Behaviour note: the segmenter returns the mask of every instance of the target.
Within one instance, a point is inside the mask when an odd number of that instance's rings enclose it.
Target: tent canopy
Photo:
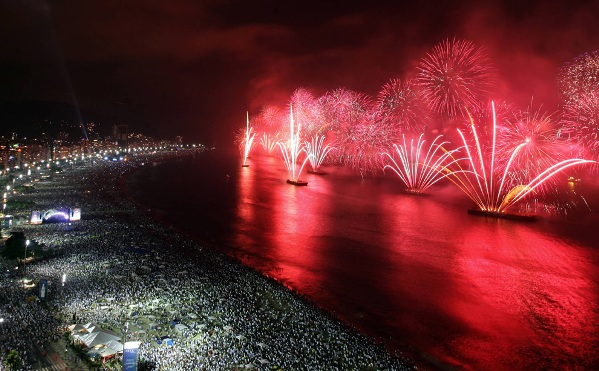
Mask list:
[[[106,341],[105,346],[108,348],[110,348],[117,352],[121,352],[123,349],[123,344],[116,340],[111,340],[107,342]]]
[[[92,332],[79,337],[80,341],[81,341],[88,347],[92,347],[109,342],[111,340],[119,340],[119,337],[103,331],[99,331],[95,332]]]
[[[87,333],[87,328],[80,324],[72,324],[74,325],[69,325],[68,328],[71,332],[79,332],[83,330],[85,330]]]

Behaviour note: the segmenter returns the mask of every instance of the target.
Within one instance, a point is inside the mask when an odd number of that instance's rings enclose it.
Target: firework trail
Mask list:
[[[595,162],[593,161],[575,158],[561,161],[546,168],[539,173],[523,182],[516,182],[515,177],[511,176],[516,159],[523,147],[527,145],[526,141],[521,143],[509,154],[509,158],[498,157],[496,152],[497,142],[497,126],[496,115],[493,114],[493,129],[491,147],[484,150],[479,139],[473,119],[471,117],[471,129],[472,139],[468,141],[462,131],[458,129],[459,134],[464,144],[464,148],[467,154],[465,164],[459,166],[457,171],[450,172],[447,178],[459,187],[474,202],[480,210],[495,213],[504,213],[525,197],[558,173],[573,166]],[[496,166],[499,162],[503,166]]]
[[[278,134],[276,135],[269,135],[268,133],[264,132],[260,138],[260,143],[264,151],[268,153],[268,154],[272,154],[275,149],[277,146],[277,144],[280,140]]]
[[[405,136],[403,136],[403,144],[398,145],[394,143],[395,157],[387,152],[383,154],[391,161],[383,169],[391,169],[402,181],[406,186],[408,192],[418,194],[424,193],[431,186],[452,173],[451,168],[459,162],[465,159],[460,158],[456,159],[453,155],[463,149],[460,148],[449,151],[443,147],[450,143],[447,141],[441,141],[442,136],[437,136],[431,143],[428,149],[424,149],[425,139],[422,133],[415,143],[413,138],[409,142],[408,147]]]
[[[449,118],[464,114],[466,109],[471,110],[478,102],[486,97],[495,82],[495,72],[482,48],[476,46],[471,41],[455,40],[451,41],[447,40],[435,46],[432,51],[420,61],[417,81],[422,91],[425,102],[437,113]]]
[[[252,147],[255,135],[255,133],[253,133],[253,128],[250,127],[249,114],[249,112],[247,112],[246,128],[245,133],[245,137],[243,143],[244,147],[243,156],[243,162],[242,166],[246,167],[250,165],[247,164],[247,159],[249,155],[249,153]]]
[[[305,143],[306,152],[311,166],[311,171],[314,173],[319,173],[320,168],[330,151],[336,149],[329,143],[323,146],[325,139],[324,135],[319,136],[317,135],[312,137],[311,141]]]
[[[289,176],[288,183],[298,184],[305,183],[298,179],[308,159],[307,156],[303,161],[299,167],[298,162],[299,156],[306,150],[301,142],[300,133],[301,124],[299,122],[296,130],[295,125],[293,111],[293,105],[290,103],[290,114],[289,118],[290,128],[290,136],[288,142],[279,142],[278,145],[281,150],[283,157]]]
[[[378,95],[377,110],[381,120],[390,124],[398,126],[398,131],[414,133],[423,132],[430,123],[431,119],[431,114],[427,106],[423,100],[414,80],[410,79],[407,80],[393,79],[386,84],[382,88]]]

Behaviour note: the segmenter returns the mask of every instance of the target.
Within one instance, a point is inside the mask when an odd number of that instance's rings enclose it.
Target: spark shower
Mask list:
[[[382,87],[377,99],[345,88],[338,88],[317,97],[308,89],[298,87],[289,100],[289,114],[279,107],[265,106],[253,121],[256,127],[250,127],[248,116],[244,135],[238,135],[238,144],[243,150],[243,163],[245,167],[255,134],[260,134],[263,153],[273,156],[278,145],[288,174],[288,184],[307,185],[299,177],[306,163],[310,163],[311,173],[322,174],[321,166],[332,165],[348,166],[365,176],[394,173],[405,186],[404,190],[415,195],[430,191],[432,185],[445,181],[453,183],[473,201],[480,212],[499,213],[530,211],[533,204],[544,198],[545,204],[568,199],[553,196],[567,191],[560,188],[565,182],[561,177],[597,175],[599,107],[594,86],[589,87],[588,76],[599,78],[599,52],[587,53],[564,65],[557,78],[562,88],[563,112],[548,114],[538,111],[534,113],[532,107],[522,110],[496,94],[494,88],[498,73],[482,48],[469,41],[455,39],[442,41],[420,60],[416,69],[402,79],[394,78]]]

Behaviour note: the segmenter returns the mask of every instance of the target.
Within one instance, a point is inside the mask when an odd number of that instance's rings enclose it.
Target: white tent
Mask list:
[[[80,336],[79,339],[82,342],[88,347],[93,347],[101,344],[105,344],[111,340],[117,340],[121,339],[117,336],[103,331],[99,331],[90,333]]]
[[[111,340],[106,343],[105,342],[105,346],[112,349],[117,352],[121,352],[123,349],[123,344],[116,340]]]

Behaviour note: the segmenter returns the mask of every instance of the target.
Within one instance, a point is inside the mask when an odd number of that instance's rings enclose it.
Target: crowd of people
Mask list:
[[[36,289],[24,290],[20,275],[3,274],[0,283],[0,317],[5,319],[1,326],[0,358],[13,348],[24,356],[29,351],[28,342],[32,339],[41,345],[54,341],[63,334],[67,326],[76,323],[93,323],[122,337],[122,341],[141,341],[139,360],[153,364],[160,370],[284,369],[297,370],[399,370],[416,368],[408,359],[389,353],[385,347],[374,342],[278,283],[228,257],[209,249],[153,219],[123,196],[123,176],[141,164],[161,160],[156,154],[153,158],[135,158],[126,163],[90,162],[70,169],[48,181],[36,183],[34,193],[19,196],[33,201],[37,210],[61,207],[82,209],[82,219],[77,222],[18,226],[28,238],[57,253],[52,257],[27,263],[27,275],[35,282],[44,277],[51,282],[46,303],[26,299],[37,294]],[[23,357],[24,367],[31,367],[33,360]]]

